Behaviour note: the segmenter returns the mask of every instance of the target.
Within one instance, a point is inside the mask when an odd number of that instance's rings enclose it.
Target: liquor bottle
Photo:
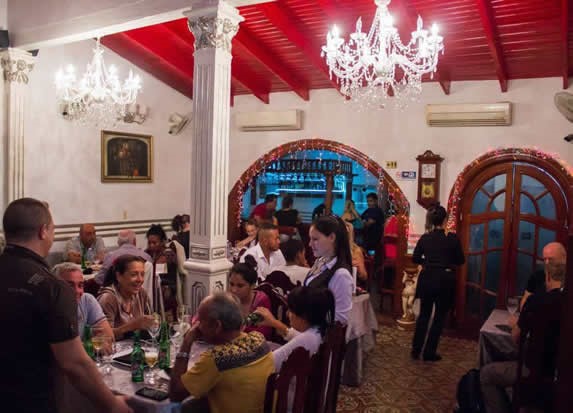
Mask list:
[[[254,326],[263,320],[263,316],[257,313],[251,313],[246,317],[245,321],[245,325],[248,326]]]
[[[169,328],[167,322],[163,321],[161,324],[160,331],[159,351],[158,360],[158,364],[160,369],[168,369],[170,366],[170,349]]]
[[[144,378],[144,370],[145,364],[144,359],[144,353],[141,347],[140,342],[140,334],[137,330],[134,334],[134,341],[133,350],[131,356],[131,374],[133,382],[143,382]]]
[[[83,330],[82,337],[83,346],[86,352],[89,356],[90,358],[94,359],[95,354],[94,351],[91,334],[91,328],[89,325],[85,325]]]

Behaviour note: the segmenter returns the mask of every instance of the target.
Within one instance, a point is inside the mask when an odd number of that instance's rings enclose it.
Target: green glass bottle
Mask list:
[[[144,378],[145,356],[140,343],[140,332],[135,330],[134,337],[134,341],[133,350],[131,356],[131,373],[133,382],[143,382]]]
[[[158,364],[160,369],[168,369],[170,366],[170,346],[169,331],[169,327],[166,321],[162,321],[160,329],[160,336],[158,358]]]
[[[92,335],[91,328],[89,325],[85,325],[83,330],[82,337],[83,346],[87,354],[88,354],[90,358],[94,359],[95,355],[94,349],[92,341]]]
[[[81,248],[81,267],[82,271],[86,269],[87,268],[86,261],[86,251],[84,247],[82,245]]]

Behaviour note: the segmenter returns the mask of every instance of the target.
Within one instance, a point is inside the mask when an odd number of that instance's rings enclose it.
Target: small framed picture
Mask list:
[[[153,156],[152,135],[146,135],[102,130],[101,135],[101,178],[102,182],[113,182],[148,183],[153,182]]]

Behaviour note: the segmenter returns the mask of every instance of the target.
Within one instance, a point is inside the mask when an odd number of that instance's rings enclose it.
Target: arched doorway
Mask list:
[[[449,199],[449,205],[452,212],[449,223],[450,229],[457,227],[466,255],[466,263],[461,269],[457,292],[456,319],[461,326],[472,330],[486,318],[495,307],[504,307],[508,296],[522,295],[530,276],[540,262],[543,248],[548,242],[557,241],[565,243],[569,230],[573,223],[573,178],[565,166],[546,154],[535,150],[513,148],[490,152],[477,159],[460,174]]]
[[[322,139],[305,139],[286,143],[274,149],[262,156],[252,163],[236,182],[229,194],[229,218],[228,222],[229,238],[232,241],[236,240],[240,231],[240,227],[243,196],[255,177],[262,173],[268,165],[280,158],[299,151],[316,150],[333,152],[347,157],[359,164],[370,173],[378,178],[379,186],[383,187],[393,198],[396,216],[398,220],[398,240],[397,251],[398,259],[396,263],[396,274],[402,274],[404,263],[403,257],[406,255],[409,224],[410,205],[405,195],[392,178],[380,165],[368,156],[349,146],[338,142]],[[395,289],[394,294],[394,311],[399,314],[401,306],[400,296],[401,290]]]

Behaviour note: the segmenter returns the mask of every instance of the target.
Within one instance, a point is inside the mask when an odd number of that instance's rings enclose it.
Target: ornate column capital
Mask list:
[[[0,51],[0,65],[2,68],[4,80],[7,82],[14,82],[28,84],[29,80],[29,75],[34,67],[35,57],[30,53],[19,49],[9,48]]]
[[[231,6],[226,2],[222,0],[199,0],[194,3],[191,11],[185,14],[188,19],[188,26],[195,38],[195,50],[210,48],[223,50],[229,53],[231,52],[231,43],[239,28],[239,23],[244,20],[236,8]]]

